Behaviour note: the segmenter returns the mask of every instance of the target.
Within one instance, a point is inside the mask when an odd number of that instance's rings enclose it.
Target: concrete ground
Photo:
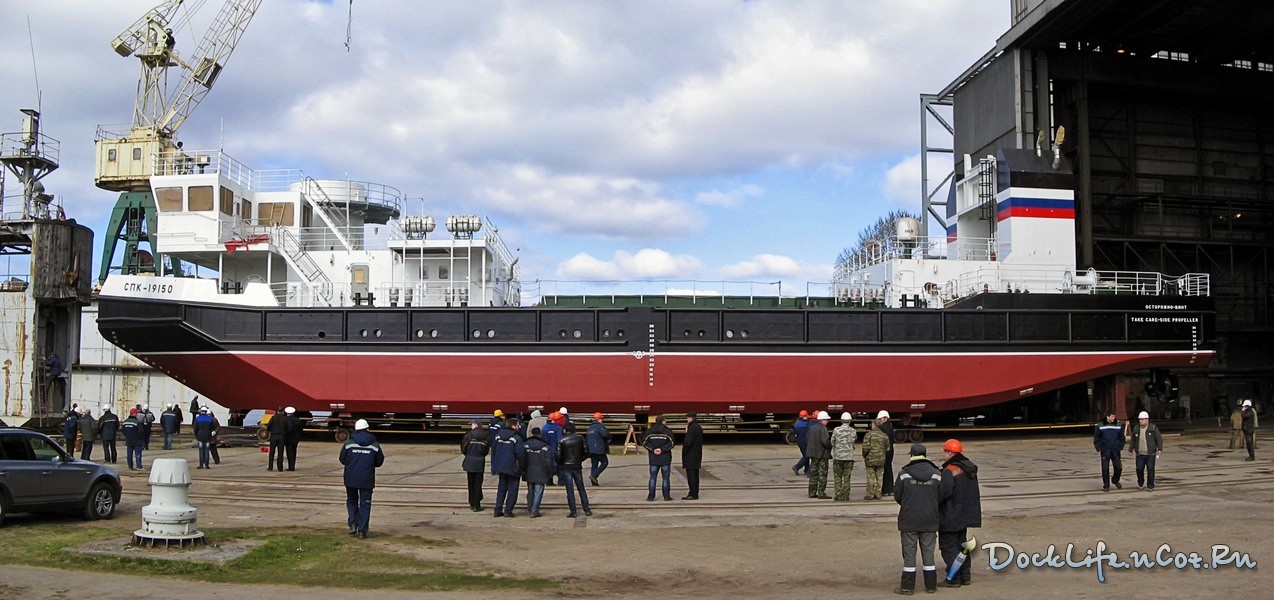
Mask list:
[[[456,440],[396,440],[386,444],[387,464],[379,471],[369,544],[386,544],[389,533],[455,542],[410,550],[423,558],[466,566],[474,571],[562,578],[568,596],[748,598],[795,594],[883,596],[897,586],[901,564],[894,501],[862,501],[865,478],[861,461],[855,465],[852,502],[807,499],[807,480],[790,470],[799,453],[793,446],[708,437],[700,501],[646,502],[646,455],[616,449],[598,487],[588,488],[594,516],[567,519],[563,489],[548,488],[541,519],[529,519],[520,501],[514,519],[493,519],[494,477],[487,476],[485,512],[469,512]],[[1185,593],[1199,597],[1265,597],[1274,579],[1255,568],[1274,548],[1267,532],[1274,470],[1267,457],[1244,463],[1242,452],[1227,450],[1228,434],[1197,432],[1166,435],[1154,493],[1138,491],[1133,461],[1125,460],[1124,489],[1102,493],[1098,458],[1087,436],[1004,438],[966,441],[966,454],[980,466],[984,527],[971,531],[984,546],[972,555],[974,586],[938,592],[970,598],[1164,596]],[[201,528],[300,525],[336,531],[345,529],[344,496],[336,442],[305,440],[296,472],[266,472],[266,455],[252,447],[222,449],[222,464],[207,471],[193,470],[192,498]],[[97,598],[163,598],[185,584],[155,585],[151,578],[75,572],[69,563],[63,571],[0,564],[0,591],[4,597],[66,597],[91,588]],[[140,508],[150,501],[144,473],[124,471],[126,493],[114,522],[125,536],[140,524]],[[314,593],[300,588],[200,584],[201,598],[259,594],[290,597]],[[1064,562],[1069,544],[1073,563],[1099,550],[1112,555],[1097,566],[1049,566]],[[1166,566],[1118,568],[1135,552],[1170,563]],[[182,457],[195,461],[195,450],[150,451],[145,458]],[[325,598],[363,597],[366,591],[326,589]],[[673,498],[685,495],[684,476],[673,470]],[[40,518],[16,516],[4,527],[21,527]],[[376,597],[427,597],[431,595],[377,591]],[[930,455],[941,463],[941,439],[929,442]],[[906,463],[903,443],[895,467]],[[1036,553],[1036,566],[1019,567]],[[465,597],[450,592],[433,597]]]

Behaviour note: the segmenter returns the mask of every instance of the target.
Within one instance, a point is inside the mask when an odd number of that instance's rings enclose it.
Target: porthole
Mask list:
[[[578,339],[582,337],[582,333],[580,329],[577,329],[573,330],[572,335],[574,338]]]
[[[726,339],[732,339],[735,335],[733,330],[726,330],[725,335]]]
[[[374,337],[378,338],[382,338],[383,333],[381,329],[375,329],[373,333]]]
[[[748,330],[744,329],[746,330],[741,330],[740,334],[742,338],[748,338],[749,334]]]
[[[327,335],[325,331],[319,331],[317,335],[319,339],[325,339]]]
[[[561,329],[558,334],[560,338],[566,338],[567,336],[567,332],[565,329]]]
[[[698,333],[698,337],[700,338],[704,338],[706,335],[706,331],[704,330],[699,330]]]
[[[430,332],[430,337],[433,338],[437,338],[439,335],[439,331],[436,329],[431,329]]]
[[[417,329],[415,332],[415,337],[418,338],[423,338],[425,333],[423,329]]]
[[[611,337],[611,333],[609,329],[604,329],[602,332],[602,337],[605,338],[609,338]]]
[[[687,329],[683,331],[683,337],[689,338],[692,334],[691,330]]]
[[[475,339],[479,339],[482,337],[482,333],[480,329],[475,329],[472,333],[472,338]]]
[[[368,337],[368,330],[366,329],[361,329],[360,332],[360,336],[364,338]]]
[[[496,331],[493,329],[489,329],[487,332],[487,337],[490,338],[494,338],[496,335]]]
[[[622,338],[626,337],[625,336],[625,330],[621,329],[618,329],[616,333],[617,337]]]

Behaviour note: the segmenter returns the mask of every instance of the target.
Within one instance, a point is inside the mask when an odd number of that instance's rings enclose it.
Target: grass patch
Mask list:
[[[65,550],[80,544],[122,536],[120,529],[96,527],[67,527],[63,524],[50,523],[0,527],[0,564],[18,564],[44,567],[74,564],[76,570],[143,572],[150,576],[162,576],[222,583],[267,584],[333,588],[426,590],[432,591],[516,589],[534,591],[559,588],[561,584],[553,580],[471,573],[465,566],[436,561],[422,560],[400,551],[434,545],[443,546],[456,545],[449,541],[433,541],[417,536],[377,536],[374,543],[353,539],[343,533],[288,529],[263,530],[247,529],[210,529],[205,532],[212,543],[224,543],[236,540],[259,540],[265,542],[240,558],[221,564],[151,559],[144,557],[125,557],[77,555],[71,561]]]

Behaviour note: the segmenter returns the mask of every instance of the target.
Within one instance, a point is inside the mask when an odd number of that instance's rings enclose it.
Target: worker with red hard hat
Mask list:
[[[939,550],[946,564],[948,576],[944,585],[951,587],[958,587],[971,584],[971,562],[965,561],[956,573],[950,573],[952,566],[968,539],[968,527],[981,527],[981,512],[978,467],[963,454],[963,445],[958,439],[948,439],[943,447],[945,458],[941,468],[940,498],[940,523],[938,535]]]

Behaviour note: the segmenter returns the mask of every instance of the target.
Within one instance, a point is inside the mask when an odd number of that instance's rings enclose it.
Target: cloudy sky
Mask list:
[[[556,1],[354,1],[351,46],[345,47],[349,2],[265,0],[216,85],[177,135],[188,148],[221,148],[252,168],[298,167],[317,178],[347,178],[393,185],[441,222],[450,214],[487,215],[522,260],[524,286],[534,291],[534,280],[629,279],[784,281],[785,290],[830,279],[833,259],[862,229],[893,208],[919,209],[919,94],[937,92],[989,49],[1009,24],[1009,2],[1000,0]],[[37,74],[44,133],[61,141],[61,168],[44,181],[73,217],[93,227],[100,237],[117,194],[92,187],[93,136],[97,126],[130,121],[138,73],[137,59],[116,56],[108,43],[158,0],[3,0],[0,9],[0,131],[17,131],[23,108],[36,106]],[[211,0],[192,19],[194,30],[177,31],[177,50],[189,56],[221,3]]]

